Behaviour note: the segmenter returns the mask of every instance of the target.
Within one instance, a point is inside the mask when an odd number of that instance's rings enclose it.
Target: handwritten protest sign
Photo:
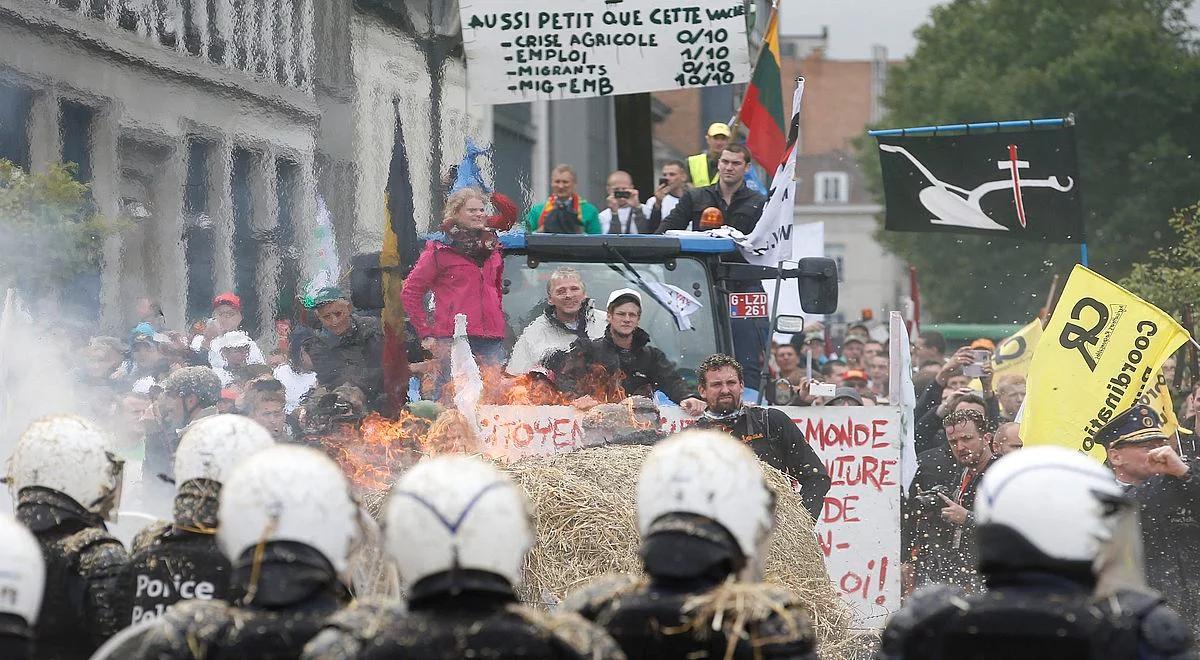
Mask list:
[[[854,628],[882,628],[887,615],[900,607],[900,407],[877,406],[873,407],[789,407],[781,408],[795,421],[831,475],[832,482],[815,532],[832,583],[855,613]],[[481,406],[479,412],[482,442],[486,453],[510,459],[567,452],[586,447],[588,437],[581,423],[583,414],[569,406]],[[693,420],[676,407],[663,407],[662,412],[662,431],[672,433],[688,426]]]
[[[481,105],[602,96],[746,82],[751,74],[744,3],[739,0],[625,0],[618,4],[600,0],[460,0],[460,14],[472,101]]]

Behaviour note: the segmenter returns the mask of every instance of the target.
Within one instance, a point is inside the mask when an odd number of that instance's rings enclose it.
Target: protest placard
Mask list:
[[[740,0],[624,0],[619,4],[598,0],[460,0],[460,14],[472,102],[496,104],[612,95],[746,82],[750,75],[745,6]]]
[[[875,406],[871,407],[781,407],[795,421],[828,470],[833,480],[815,530],[832,584],[855,612],[853,628],[881,628],[888,614],[900,607],[900,476],[901,426],[899,406]],[[486,454],[512,459],[567,452],[586,447],[583,413],[569,406],[482,406],[479,410],[482,443]],[[662,431],[672,433],[687,427],[693,420],[675,406],[662,407]]]

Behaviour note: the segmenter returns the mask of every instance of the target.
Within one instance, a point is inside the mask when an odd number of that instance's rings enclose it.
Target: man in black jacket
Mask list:
[[[558,389],[578,396],[575,406],[586,409],[603,402],[619,383],[623,396],[643,395],[653,398],[655,390],[660,390],[692,416],[703,412],[704,404],[679,375],[675,365],[661,350],[650,345],[650,336],[639,327],[642,295],[633,289],[623,288],[610,293],[607,306],[608,326],[603,337],[590,341],[577,340],[568,351],[557,352],[546,359],[545,365],[555,372]]]
[[[704,359],[699,368],[699,390],[708,407],[703,417],[695,423],[699,428],[720,428],[749,446],[761,460],[787,474],[799,487],[804,506],[816,522],[819,518],[825,495],[831,486],[831,479],[823,463],[810,446],[800,430],[787,414],[780,410],[746,405],[742,399],[744,385],[741,365],[729,356],[717,354]]]
[[[761,215],[768,198],[745,186],[744,177],[751,164],[749,150],[741,144],[731,144],[724,149],[718,163],[718,178],[713,184],[688,190],[679,201],[657,229],[657,233],[664,233],[669,230],[689,229],[693,230],[712,229],[718,225],[701,227],[701,214],[708,208],[715,208],[721,212],[721,225],[728,225],[747,235],[753,230]]]
[[[727,225],[748,236],[757,224],[768,199],[745,185],[745,174],[751,166],[751,154],[743,144],[732,144],[725,147],[718,162],[718,177],[715,183],[687,191],[657,229],[657,233],[680,229],[705,230]],[[765,319],[736,319],[731,322],[735,358],[743,365],[746,380],[755,390],[762,387],[762,365],[765,353],[769,346],[767,342],[768,327]],[[750,280],[724,282],[730,292],[762,292],[761,279]],[[702,226],[701,217],[710,207],[719,212],[720,223]],[[730,261],[746,263],[741,253],[729,256]]]
[[[1107,448],[1108,461],[1118,481],[1126,487],[1128,497],[1138,502],[1148,586],[1162,594],[1168,603],[1182,615],[1192,628],[1193,635],[1200,636],[1200,559],[1195,551],[1200,545],[1200,480],[1192,466],[1183,460],[1164,434],[1158,414],[1150,406],[1139,405],[1115,417],[1096,433],[1095,441]]]
[[[330,390],[347,383],[362,389],[372,410],[383,404],[383,337],[376,319],[354,314],[349,298],[337,287],[328,287],[317,292],[311,303],[323,327],[306,339],[303,347],[311,357],[319,384]]]

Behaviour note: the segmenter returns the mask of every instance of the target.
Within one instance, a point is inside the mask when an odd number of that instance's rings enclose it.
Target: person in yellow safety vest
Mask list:
[[[709,126],[706,134],[707,152],[694,155],[688,158],[689,171],[693,186],[698,187],[707,186],[715,182],[717,173],[717,164],[722,152],[731,141],[731,129],[726,123],[716,122]]]

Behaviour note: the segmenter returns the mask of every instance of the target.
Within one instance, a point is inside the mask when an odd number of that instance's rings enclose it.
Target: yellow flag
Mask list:
[[[1169,437],[1178,431],[1180,427],[1165,378],[1159,372],[1154,375],[1156,384],[1155,388],[1150,389],[1139,399],[1138,403],[1152,407],[1158,414],[1162,422],[1163,433]]]
[[[997,346],[993,360],[993,372],[995,377],[1010,374],[1026,375],[1036,347],[1043,333],[1041,319],[1035,319],[1015,333],[1001,341]]]
[[[1156,373],[1166,359],[1190,337],[1185,329],[1164,312],[1081,265],[1075,266],[1036,349],[1029,367],[1027,389],[1020,434],[1026,445],[1061,445],[1080,450],[1101,461],[1106,451],[1094,442],[1094,434],[1118,413],[1130,408],[1157,384]]]

